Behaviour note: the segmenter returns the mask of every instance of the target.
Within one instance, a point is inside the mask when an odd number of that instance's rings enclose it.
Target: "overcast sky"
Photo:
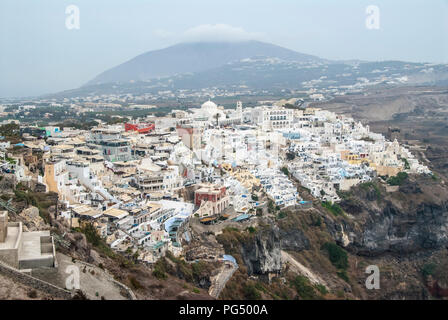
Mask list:
[[[425,62],[448,63],[448,0],[376,0],[255,0],[70,0],[0,0],[0,97],[26,96],[44,94],[79,87],[101,72],[147,51],[158,49],[183,41],[218,40],[239,40],[254,39],[273,43],[301,52],[329,59],[398,60]],[[66,26],[66,6],[76,4],[80,13],[80,28],[69,30]],[[370,4],[379,7],[379,29],[367,29],[366,24],[366,9]]]

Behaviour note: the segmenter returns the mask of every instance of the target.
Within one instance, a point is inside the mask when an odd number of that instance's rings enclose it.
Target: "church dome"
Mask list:
[[[206,102],[202,104],[201,108],[204,109],[217,109],[217,105],[213,102],[209,100],[209,101]]]

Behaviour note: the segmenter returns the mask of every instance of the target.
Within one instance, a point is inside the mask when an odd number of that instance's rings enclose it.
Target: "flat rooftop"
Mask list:
[[[41,254],[41,236],[50,236],[50,231],[37,231],[35,232],[26,232],[22,233],[22,246],[19,259],[22,261],[25,260],[37,259],[45,257],[52,257],[52,253],[50,254]]]

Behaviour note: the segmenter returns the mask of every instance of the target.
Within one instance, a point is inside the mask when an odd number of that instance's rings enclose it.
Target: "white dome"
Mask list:
[[[217,109],[217,105],[213,102],[212,101],[208,101],[204,103],[203,103],[201,107],[203,109]]]

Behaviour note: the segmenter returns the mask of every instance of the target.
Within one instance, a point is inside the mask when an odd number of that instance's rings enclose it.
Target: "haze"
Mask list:
[[[281,1],[266,0],[248,1],[171,0],[157,1],[129,0],[125,1],[91,0],[54,1],[50,0],[1,0],[0,8],[0,97],[29,96],[44,94],[79,87],[103,71],[128,60],[144,52],[187,41],[236,41],[253,39],[273,43],[296,51],[329,59],[398,60],[417,62],[448,63],[448,0],[422,1],[393,1],[335,0]],[[73,3],[80,9],[80,30],[67,30],[65,23],[66,17],[65,8]],[[380,30],[370,30],[366,28],[366,8],[371,4],[380,8]]]

